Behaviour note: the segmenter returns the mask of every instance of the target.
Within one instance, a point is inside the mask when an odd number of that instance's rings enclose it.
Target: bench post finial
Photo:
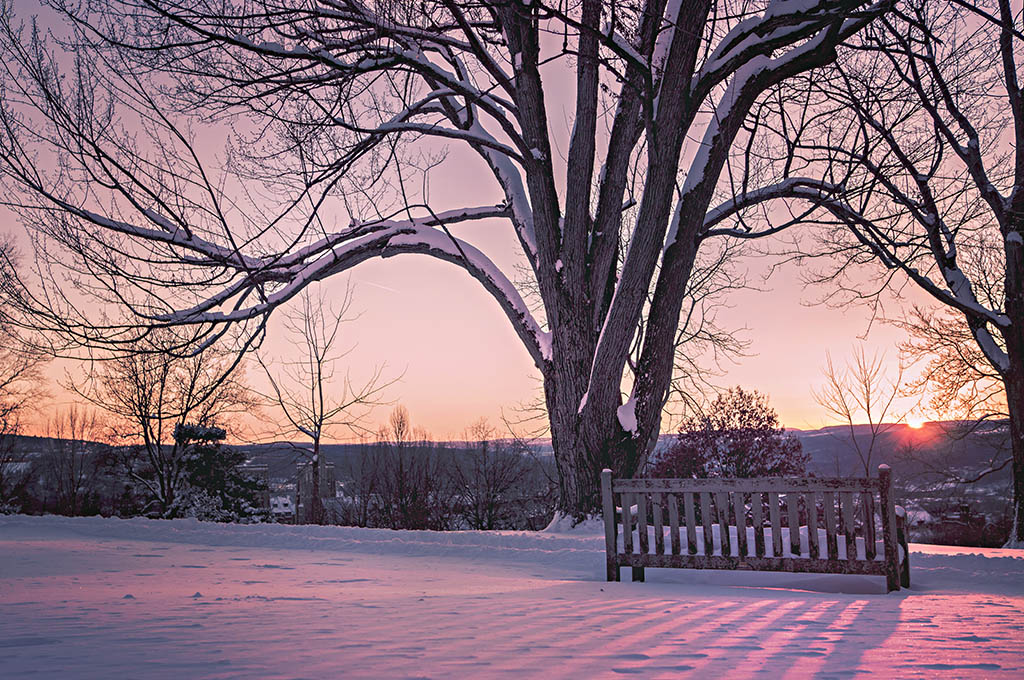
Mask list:
[[[892,475],[889,465],[879,465],[879,474],[880,496],[883,531],[885,570],[888,591],[900,590],[899,559]]]
[[[610,469],[604,469],[601,473],[601,489],[606,538],[606,557],[607,581],[620,581],[620,573],[617,558],[617,525],[615,515],[615,508],[612,493],[612,474]]]

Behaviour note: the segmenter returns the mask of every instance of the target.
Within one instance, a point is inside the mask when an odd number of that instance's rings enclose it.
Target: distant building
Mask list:
[[[269,498],[269,506],[272,518],[276,521],[285,522],[289,522],[294,520],[296,509],[293,499],[289,496],[274,496]]]

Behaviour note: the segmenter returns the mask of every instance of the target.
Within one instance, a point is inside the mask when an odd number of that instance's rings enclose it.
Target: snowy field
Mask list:
[[[668,677],[937,677],[1024,677],[1024,552],[911,545],[912,588],[887,595],[880,577],[648,570],[646,583],[605,583],[603,538],[593,529],[568,533],[404,532],[332,527],[246,526],[169,521],[0,516],[0,678],[249,678]]]

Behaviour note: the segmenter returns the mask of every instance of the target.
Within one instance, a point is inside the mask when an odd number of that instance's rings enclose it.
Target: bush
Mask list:
[[[765,396],[755,391],[748,392],[736,387],[717,397],[705,414],[689,418],[680,429],[677,439],[649,468],[651,477],[683,478],[733,477],[739,478],[805,475],[809,457],[803,450],[801,443],[779,426],[777,414],[769,405]]]

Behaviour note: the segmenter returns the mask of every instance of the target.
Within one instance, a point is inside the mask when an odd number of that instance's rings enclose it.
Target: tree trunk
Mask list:
[[[1010,425],[1013,481],[1013,520],[1008,545],[1024,546],[1024,242],[1021,237],[1024,232],[1024,219],[1019,218],[1022,198],[1015,190],[1014,217],[1004,235],[1004,252],[1006,263],[1004,279],[1005,310],[1011,324],[1002,333],[1006,348],[1008,367],[1003,374]],[[1018,177],[1018,187],[1022,178]]]
[[[1024,546],[1024,386],[1019,378],[1012,376],[1005,381],[1008,407],[1012,458],[1013,490],[1013,511],[1011,530],[1007,545],[1014,547]]]
[[[308,510],[307,521],[312,524],[322,524],[324,521],[324,513],[321,492],[321,469],[322,463],[320,453],[320,443],[317,438],[313,443],[313,458],[311,464],[311,483],[310,506]]]
[[[611,469],[616,478],[634,477],[640,471],[637,463],[641,458],[636,452],[636,441],[645,441],[647,437],[639,439],[622,428],[614,409],[607,411],[586,409],[581,414],[578,408],[551,408],[549,399],[549,416],[554,454],[559,475],[559,513],[577,522],[600,513],[600,471],[605,468]]]

